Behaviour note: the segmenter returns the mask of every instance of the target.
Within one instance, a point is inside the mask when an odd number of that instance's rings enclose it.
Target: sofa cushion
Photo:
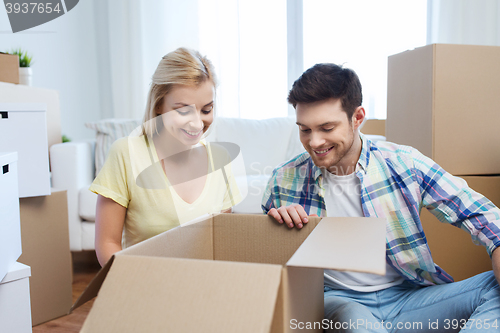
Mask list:
[[[79,215],[83,220],[91,222],[95,222],[95,216],[97,199],[97,195],[89,190],[90,184],[82,188],[79,192],[78,207],[79,211]]]
[[[105,119],[95,122],[85,123],[85,126],[96,131],[95,161],[96,176],[104,164],[108,152],[113,142],[120,138],[124,137],[128,135],[141,124],[141,119]]]
[[[95,224],[96,223],[92,222],[83,221],[82,224],[82,250],[94,250],[95,248]]]
[[[216,126],[215,141],[222,142],[229,142],[234,143],[240,146],[247,175],[269,175],[276,166],[285,161],[291,133],[295,122],[293,118],[274,118],[263,120],[257,120],[233,118],[221,118],[216,119]],[[213,140],[213,137],[209,138]]]
[[[294,123],[292,127],[290,138],[287,149],[286,154],[285,160],[283,162],[287,161],[300,154],[304,152],[305,150],[300,140],[300,138],[299,127]]]

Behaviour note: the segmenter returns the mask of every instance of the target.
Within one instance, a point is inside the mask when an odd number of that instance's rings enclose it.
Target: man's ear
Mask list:
[[[360,127],[363,122],[365,118],[365,111],[363,107],[361,106],[360,106],[355,109],[355,110],[352,117],[352,122],[354,129],[355,130],[356,130]]]

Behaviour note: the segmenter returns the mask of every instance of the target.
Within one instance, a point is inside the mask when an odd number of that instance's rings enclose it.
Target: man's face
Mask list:
[[[340,99],[327,99],[329,100],[311,103],[297,103],[296,108],[297,123],[300,131],[300,139],[304,147],[311,157],[316,166],[327,169],[334,174],[349,174],[355,171],[349,169],[356,165],[360,153],[354,148],[355,138],[354,131],[358,127],[356,118],[353,115],[354,122],[349,120],[347,114],[342,108]]]

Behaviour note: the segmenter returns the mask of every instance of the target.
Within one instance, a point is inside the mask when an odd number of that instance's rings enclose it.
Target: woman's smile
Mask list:
[[[189,137],[187,138],[195,139],[199,137],[203,132],[203,130],[202,129],[196,132],[188,131],[184,129],[180,129]]]

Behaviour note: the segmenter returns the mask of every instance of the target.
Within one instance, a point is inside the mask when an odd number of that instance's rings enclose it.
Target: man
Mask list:
[[[293,85],[287,100],[296,108],[297,124],[300,130],[300,139],[306,152],[279,166],[274,171],[263,196],[262,207],[264,212],[290,227],[302,228],[310,216],[362,216],[383,217],[387,219],[386,276],[325,270],[325,318],[341,323],[345,332],[370,332],[412,331],[457,332],[464,326],[473,331],[489,332],[499,330],[500,323],[500,251],[494,251],[500,244],[500,210],[487,199],[469,188],[466,182],[448,173],[433,161],[413,148],[386,142],[371,142],[358,132],[366,115],[362,103],[362,89],[357,75],[351,70],[332,64],[317,64],[305,72]],[[433,262],[418,214],[423,206],[429,209],[440,221],[449,223],[468,231],[474,240],[484,245],[491,256],[494,273],[490,271],[460,282],[454,282],[449,275]]]

